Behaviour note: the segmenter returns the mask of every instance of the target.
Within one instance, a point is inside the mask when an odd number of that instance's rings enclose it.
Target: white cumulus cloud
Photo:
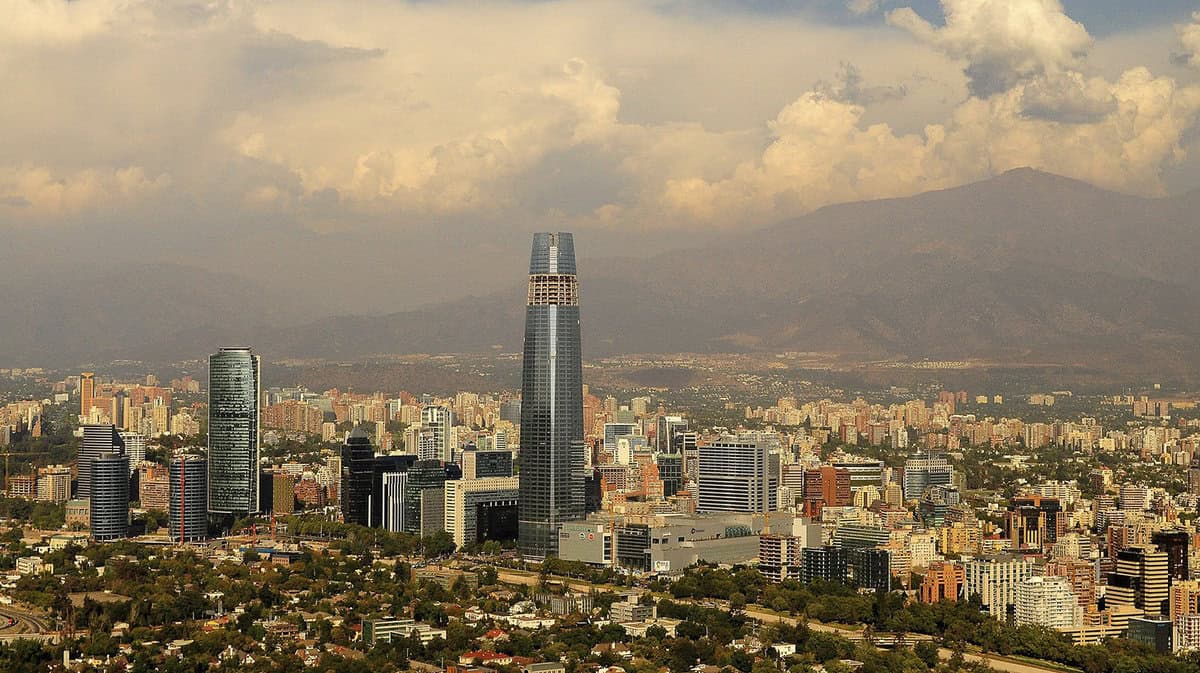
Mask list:
[[[888,21],[951,57],[966,61],[966,73],[972,94],[982,97],[1002,92],[1027,79],[1048,74],[1052,75],[1075,67],[1092,46],[1092,39],[1083,25],[1067,16],[1058,0],[940,0],[946,18],[944,26],[936,27],[922,18],[912,8],[901,8],[888,13]]]

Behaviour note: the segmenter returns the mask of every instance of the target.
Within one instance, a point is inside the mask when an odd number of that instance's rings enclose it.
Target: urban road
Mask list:
[[[1050,665],[1042,666],[992,655],[963,652],[962,656],[965,661],[982,663],[1001,673],[1062,673],[1063,668]],[[508,584],[536,585],[541,577],[536,573],[496,567],[498,578]],[[780,615],[759,606],[748,605],[743,610],[744,614],[764,623],[780,622],[795,626],[799,619]],[[847,627],[813,622],[809,620],[806,625],[812,630],[833,633],[855,640],[862,640],[863,632]],[[582,580],[557,577],[552,578],[577,591],[588,591],[595,589],[610,591],[625,591],[629,588],[595,584]],[[933,639],[926,634],[907,634],[906,639],[910,642]],[[720,601],[681,600],[679,601],[701,605],[708,603],[727,607],[727,603]],[[939,656],[944,660],[948,660],[955,654],[951,649],[939,648]]]

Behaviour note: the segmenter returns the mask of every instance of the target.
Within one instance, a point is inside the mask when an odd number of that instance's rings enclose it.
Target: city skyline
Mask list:
[[[1200,28],[1199,0],[362,0],[342,7],[306,0],[0,0],[0,86],[0,340],[0,672],[201,671],[368,673],[1200,673]]]

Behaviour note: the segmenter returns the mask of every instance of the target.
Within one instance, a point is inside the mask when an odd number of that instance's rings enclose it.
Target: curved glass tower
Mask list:
[[[104,453],[91,461],[91,494],[89,502],[90,527],[93,538],[99,541],[120,539],[127,536],[129,524],[129,478],[128,457],[120,453]]]
[[[520,435],[519,547],[527,558],[543,558],[557,554],[558,529],[562,522],[580,519],[584,517],[584,445],[580,324],[575,254],[572,234],[559,232],[534,234],[528,289],[523,360]]]
[[[172,542],[182,543],[204,540],[207,534],[207,468],[205,459],[185,454],[171,460],[169,464],[169,531]]]
[[[260,358],[248,348],[223,348],[209,359],[209,399],[208,506],[211,513],[242,515],[259,512],[259,420]]]

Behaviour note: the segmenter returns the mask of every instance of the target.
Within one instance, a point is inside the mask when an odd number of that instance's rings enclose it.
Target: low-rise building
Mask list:
[[[53,564],[44,562],[40,557],[35,556],[19,557],[16,562],[16,570],[21,575],[53,574]]]
[[[406,638],[416,635],[423,644],[438,638],[445,639],[447,634],[445,629],[439,629],[423,623],[419,623],[412,619],[403,619],[385,618],[383,619],[369,619],[363,620],[362,629],[363,640],[369,645],[373,645],[378,642],[388,642],[395,636]]]

